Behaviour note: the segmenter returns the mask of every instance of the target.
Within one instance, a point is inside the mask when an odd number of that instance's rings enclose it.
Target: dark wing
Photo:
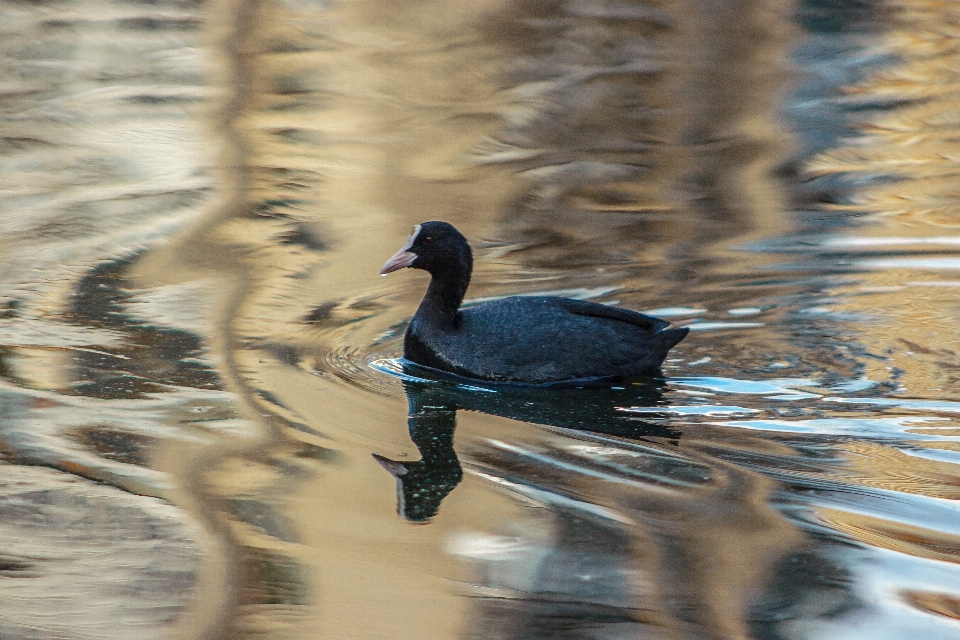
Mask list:
[[[654,333],[658,332],[671,324],[667,321],[630,310],[584,301],[569,299],[558,299],[566,310],[577,315],[605,318],[622,321],[639,327]]]

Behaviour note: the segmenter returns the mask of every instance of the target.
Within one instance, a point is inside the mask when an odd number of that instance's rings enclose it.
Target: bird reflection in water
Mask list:
[[[438,513],[442,500],[462,481],[463,471],[453,445],[457,410],[475,411],[521,421],[640,440],[651,437],[665,438],[675,444],[680,437],[679,430],[638,419],[619,410],[624,407],[652,407],[663,403],[662,396],[663,378],[656,377],[624,383],[623,386],[575,389],[541,388],[517,385],[482,389],[445,380],[430,380],[422,377],[426,370],[406,361],[403,366],[406,377],[403,382],[408,401],[408,427],[410,436],[422,456],[419,461],[395,461],[377,454],[372,455],[397,481],[398,514],[410,522],[425,523]]]

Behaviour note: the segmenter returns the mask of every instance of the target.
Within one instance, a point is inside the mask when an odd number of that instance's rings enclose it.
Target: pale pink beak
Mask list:
[[[380,274],[384,276],[395,271],[411,266],[418,256],[414,253],[407,251],[405,246],[387,261],[380,270]]]
[[[383,276],[403,268],[410,267],[417,258],[418,254],[408,251],[413,245],[420,231],[421,225],[416,225],[404,246],[393,256],[385,263],[381,269],[380,274]]]

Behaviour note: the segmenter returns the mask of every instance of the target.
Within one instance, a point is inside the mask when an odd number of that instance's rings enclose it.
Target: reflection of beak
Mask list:
[[[372,455],[376,461],[394,477],[397,478],[406,474],[408,469],[400,462],[394,461],[374,453]]]
[[[381,269],[380,274],[384,276],[390,273],[406,267],[410,267],[417,258],[418,255],[407,250],[409,247],[404,247],[388,260]]]

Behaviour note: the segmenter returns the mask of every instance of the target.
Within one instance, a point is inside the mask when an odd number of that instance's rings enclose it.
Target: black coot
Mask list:
[[[688,328],[668,328],[669,322],[639,313],[600,304],[557,297],[510,297],[460,310],[469,283],[473,264],[471,249],[465,237],[447,222],[433,221],[415,226],[405,246],[383,265],[382,276],[405,267],[424,269],[433,276],[426,293],[404,336],[404,357],[413,363],[449,374],[488,382],[544,385],[592,383],[657,373],[669,350],[686,336]]]

